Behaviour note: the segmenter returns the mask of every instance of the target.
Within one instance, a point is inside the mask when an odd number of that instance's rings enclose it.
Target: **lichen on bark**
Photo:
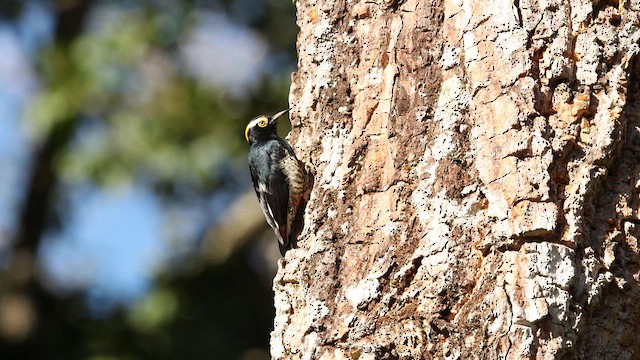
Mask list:
[[[503,0],[379,1],[297,1],[299,61],[290,92],[293,128],[290,139],[300,158],[315,177],[297,249],[287,252],[274,281],[276,316],[271,337],[272,356],[277,359],[480,358],[632,358],[640,355],[640,348],[629,334],[639,333],[640,313],[631,305],[640,300],[639,210],[640,172],[640,111],[637,56],[640,38],[640,2],[608,3],[521,0],[515,3]],[[606,337],[598,335],[602,328],[609,329]]]

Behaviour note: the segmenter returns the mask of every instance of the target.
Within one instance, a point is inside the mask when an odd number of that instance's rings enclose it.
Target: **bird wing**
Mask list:
[[[289,245],[288,207],[289,201],[289,187],[286,174],[280,170],[271,173],[268,183],[268,190],[266,200],[273,215],[273,219],[279,228],[275,228],[281,248],[288,249]],[[272,153],[272,159],[280,168],[282,159],[287,156],[285,149],[280,148]]]
[[[261,207],[268,223],[274,230],[278,239],[281,251],[288,248],[289,244],[287,219],[289,192],[286,176],[279,168],[280,161],[287,155],[286,150],[279,146],[268,153],[271,154],[269,158],[270,164],[256,164],[250,167],[251,174],[257,196]],[[264,166],[271,169],[278,168],[278,171],[257,171],[258,166]]]

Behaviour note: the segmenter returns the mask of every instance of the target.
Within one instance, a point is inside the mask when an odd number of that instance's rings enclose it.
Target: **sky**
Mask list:
[[[74,213],[70,226],[61,233],[48,236],[40,253],[43,267],[58,291],[62,292],[82,288],[89,289],[89,305],[96,310],[113,303],[133,301],[145,294],[153,277],[153,271],[160,266],[168,253],[167,242],[162,241],[161,230],[162,213],[159,204],[153,195],[140,188],[127,188],[106,190],[88,188],[74,189],[71,202]]]
[[[170,260],[177,246],[168,239],[169,232],[165,225],[169,216],[175,222],[177,212],[167,208],[147,190],[134,184],[124,187],[104,189],[82,184],[64,184],[63,188],[70,193],[70,222],[61,232],[48,234],[39,254],[42,272],[55,290],[62,293],[86,288],[89,307],[98,313],[118,303],[130,303],[143,296],[150,287],[154,273]],[[52,20],[50,10],[41,2],[30,2],[16,25],[0,22],[0,131],[0,252],[7,247],[19,207],[31,151],[34,146],[24,115],[30,99],[38,91],[38,81],[32,65],[39,48],[51,40]],[[253,81],[266,65],[268,46],[263,39],[246,27],[234,23],[221,13],[205,12],[196,16],[196,25],[191,33],[186,34],[181,52],[190,73],[210,85],[228,87],[233,92],[239,93],[254,85]],[[204,220],[195,216],[184,216],[178,227],[184,237],[193,237]],[[216,59],[218,67],[229,69],[224,72],[211,72],[211,64],[203,63],[202,58]]]

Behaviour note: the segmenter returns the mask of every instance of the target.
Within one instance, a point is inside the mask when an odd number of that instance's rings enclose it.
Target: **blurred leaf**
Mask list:
[[[134,305],[130,311],[130,315],[131,323],[135,326],[138,331],[145,332],[149,332],[160,327],[165,325],[169,321],[173,319],[178,308],[178,301],[173,292],[165,289],[154,289],[146,298]]]

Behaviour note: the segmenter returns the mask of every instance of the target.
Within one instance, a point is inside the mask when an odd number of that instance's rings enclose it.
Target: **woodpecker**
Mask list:
[[[302,164],[296,157],[292,147],[283,139],[277,135],[277,123],[280,117],[290,110],[286,109],[271,116],[260,115],[251,120],[245,130],[245,137],[250,146],[248,158],[252,181],[262,210],[268,223],[273,229],[277,237],[280,251],[283,257],[287,250],[294,246],[297,231],[292,224],[299,222],[295,219],[303,201],[306,181],[306,173]]]

